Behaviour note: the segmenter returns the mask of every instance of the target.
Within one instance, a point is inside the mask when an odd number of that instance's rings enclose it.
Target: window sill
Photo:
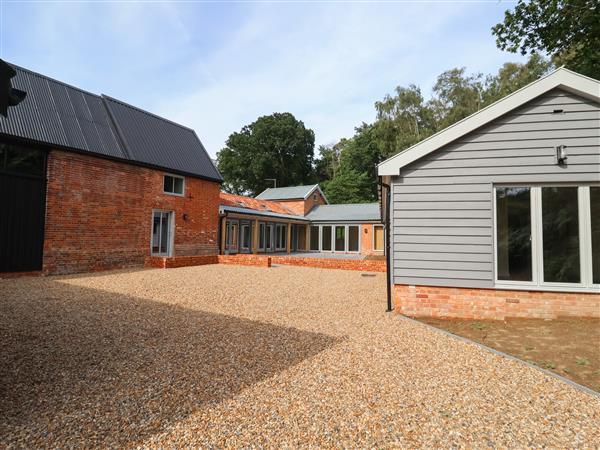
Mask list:
[[[496,283],[494,286],[495,289],[508,290],[537,291],[557,292],[574,293],[580,292],[583,293],[593,293],[600,294],[600,286],[596,286],[588,287],[576,285],[577,286],[556,286],[548,285],[526,284],[510,284]]]

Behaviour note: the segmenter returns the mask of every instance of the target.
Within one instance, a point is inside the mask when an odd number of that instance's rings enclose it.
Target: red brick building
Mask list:
[[[10,109],[8,118],[0,118],[0,195],[6,208],[0,218],[0,273],[41,271],[47,275],[140,266],[151,256],[197,256],[218,254],[218,214],[221,177],[194,131],[109,97],[95,95],[16,66],[17,74],[12,85],[27,92],[27,98],[19,105]]]
[[[293,253],[316,252],[334,255],[344,254],[358,256],[384,255],[384,235],[378,203],[350,204],[329,204],[319,185],[297,186],[267,189],[255,198],[221,193],[221,201],[220,214],[222,222],[221,237],[221,253],[226,254],[249,253]]]

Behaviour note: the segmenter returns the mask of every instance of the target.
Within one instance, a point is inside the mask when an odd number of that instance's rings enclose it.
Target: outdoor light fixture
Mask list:
[[[183,216],[183,220],[187,221],[188,219],[189,218],[187,213],[184,213]]]
[[[565,145],[560,145],[556,147],[556,154],[557,164],[560,165],[565,165],[568,158],[567,151],[567,146]]]
[[[0,59],[0,114],[6,118],[8,117],[8,108],[19,104],[26,96],[26,92],[11,87],[11,78],[16,77],[16,71],[7,63]]]

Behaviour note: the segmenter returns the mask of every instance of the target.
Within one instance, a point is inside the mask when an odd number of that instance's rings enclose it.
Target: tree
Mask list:
[[[502,98],[536,80],[547,74],[552,67],[550,62],[538,54],[533,54],[525,64],[517,63],[505,63],[499,70],[497,75],[493,76],[488,76],[486,80],[486,88],[483,94],[483,104],[486,106]]]
[[[504,21],[494,26],[491,30],[496,37],[496,44],[500,49],[523,54],[540,52],[549,54],[556,66],[564,65],[568,68],[594,78],[600,78],[600,2],[596,0],[519,0],[513,11],[506,11]]]
[[[434,122],[431,110],[427,108],[420,90],[417,86],[411,84],[408,88],[399,86],[395,90],[395,96],[386,95],[382,101],[375,103],[377,118],[374,125],[381,156],[388,157],[415,144],[431,134],[434,127]]]
[[[224,187],[227,191],[239,194],[256,195],[273,184],[266,178],[276,178],[278,186],[300,185],[312,182],[314,178],[313,167],[315,133],[306,127],[290,113],[276,113],[269,116],[261,116],[254,122],[242,128],[240,132],[235,132],[230,135],[224,148],[217,154],[217,165],[224,179]]]
[[[319,157],[315,160],[314,167],[316,182],[322,182],[334,178],[340,163],[340,156],[342,147],[346,145],[347,139],[343,138],[338,143],[331,145],[323,145],[319,146]]]
[[[323,184],[325,193],[330,203],[334,204],[345,203],[361,203],[367,201],[375,201],[375,199],[365,199],[365,193],[369,191],[372,182],[373,176],[367,173],[361,173],[355,170],[349,169],[340,172],[332,179]]]

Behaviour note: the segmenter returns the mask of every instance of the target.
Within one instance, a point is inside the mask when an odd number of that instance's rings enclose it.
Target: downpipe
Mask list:
[[[390,241],[391,243],[390,234],[390,213],[391,191],[390,185],[383,182],[381,175],[378,178],[378,183],[383,191],[384,187],[386,192],[385,201],[385,216],[384,220],[385,236],[386,268],[387,290],[387,307],[386,312],[390,312],[393,311],[392,301],[391,278],[391,262]]]

